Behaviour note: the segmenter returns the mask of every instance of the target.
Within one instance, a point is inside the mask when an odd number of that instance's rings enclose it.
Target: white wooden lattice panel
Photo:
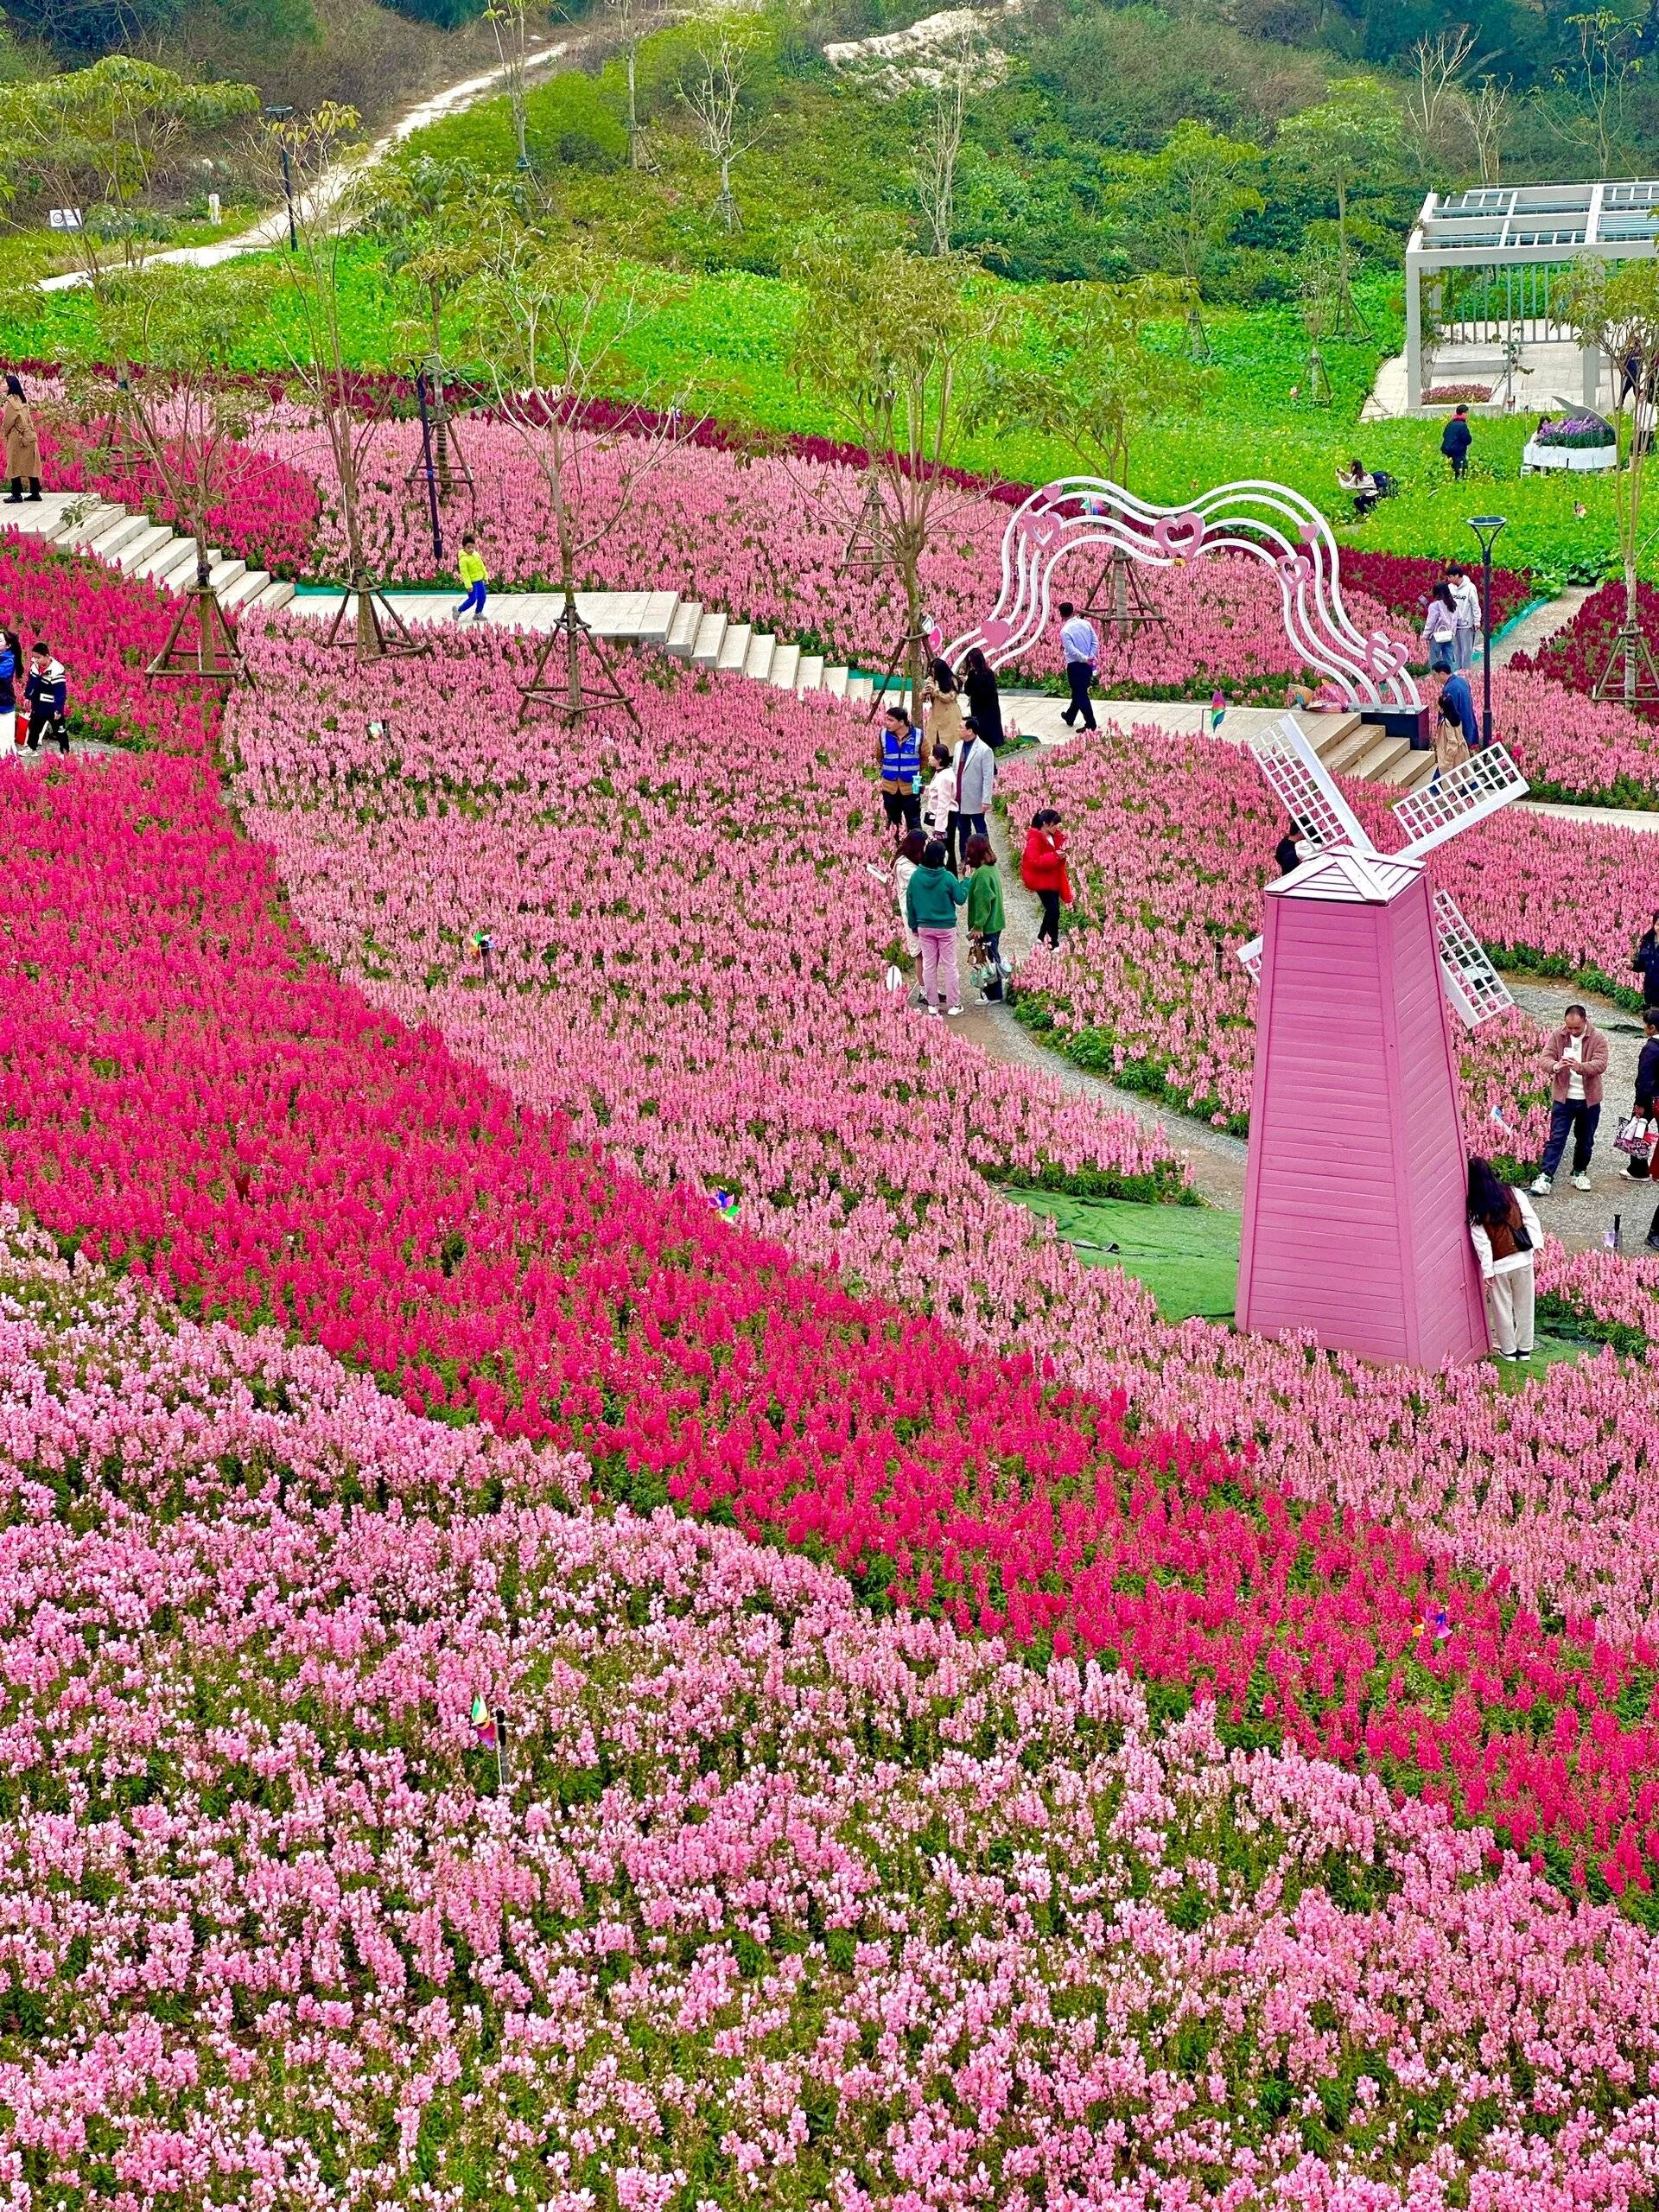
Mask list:
[[[1393,811],[1410,842],[1395,857],[1415,860],[1526,793],[1529,783],[1503,746],[1496,744],[1471,755],[1467,761],[1441,774],[1433,785],[1411,793],[1394,804]]]
[[[1287,810],[1305,841],[1321,849],[1347,846],[1365,853],[1375,849],[1297,723],[1287,715],[1246,740],[1262,775]]]
[[[1514,1000],[1448,893],[1437,890],[1433,899],[1436,929],[1446,991],[1453,1008],[1469,1028],[1514,1005]]]

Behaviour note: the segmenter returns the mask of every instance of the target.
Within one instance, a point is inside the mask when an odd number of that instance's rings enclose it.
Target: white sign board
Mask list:
[[[83,226],[82,211],[79,208],[54,208],[49,210],[49,226],[54,230],[80,230]]]

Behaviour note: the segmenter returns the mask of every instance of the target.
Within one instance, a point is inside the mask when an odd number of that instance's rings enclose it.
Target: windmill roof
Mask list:
[[[1287,875],[1266,887],[1268,897],[1301,899],[1338,903],[1388,904],[1422,874],[1422,863],[1344,847],[1319,852]]]

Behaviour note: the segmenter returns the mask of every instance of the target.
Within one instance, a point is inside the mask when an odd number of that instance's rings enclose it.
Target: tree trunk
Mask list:
[[[637,171],[639,167],[639,131],[636,95],[636,72],[637,44],[630,41],[626,53],[627,127],[630,168]]]

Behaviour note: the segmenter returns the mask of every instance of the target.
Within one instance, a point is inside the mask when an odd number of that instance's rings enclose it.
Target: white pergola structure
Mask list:
[[[1424,326],[1442,326],[1444,343],[1454,347],[1573,346],[1573,334],[1550,315],[1551,280],[1586,254],[1612,260],[1652,257],[1659,245],[1659,180],[1487,187],[1426,198],[1406,251],[1407,407],[1421,408],[1426,393]],[[1582,349],[1580,368],[1583,404],[1597,407],[1602,365],[1597,349]]]

